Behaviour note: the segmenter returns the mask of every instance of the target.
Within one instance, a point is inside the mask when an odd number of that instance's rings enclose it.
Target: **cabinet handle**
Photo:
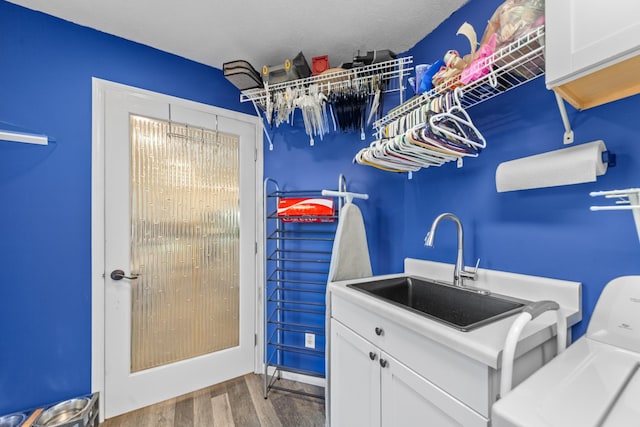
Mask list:
[[[381,336],[384,332],[382,328],[376,327],[375,330],[375,332],[377,336]]]
[[[379,363],[382,368],[385,368],[387,365],[388,364],[386,360],[385,359],[381,359],[380,358]]]
[[[377,357],[376,353],[372,352],[369,352],[369,356],[372,361],[374,361],[376,358]]]

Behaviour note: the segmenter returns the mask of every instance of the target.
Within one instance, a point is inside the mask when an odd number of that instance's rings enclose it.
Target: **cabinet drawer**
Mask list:
[[[331,298],[331,317],[335,318],[355,332],[369,341],[385,352],[406,365],[406,366],[473,409],[483,416],[488,418],[491,402],[489,395],[490,386],[489,367],[444,346],[386,317],[370,311],[359,305],[332,293]]]

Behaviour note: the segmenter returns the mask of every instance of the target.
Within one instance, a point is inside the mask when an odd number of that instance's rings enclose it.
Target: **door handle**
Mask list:
[[[117,269],[111,272],[110,276],[112,280],[120,280],[124,278],[132,280],[134,280],[138,278],[139,274],[133,274],[130,276],[126,276],[123,270]]]

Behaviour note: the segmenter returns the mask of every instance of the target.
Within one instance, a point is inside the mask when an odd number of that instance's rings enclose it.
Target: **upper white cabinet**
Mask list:
[[[553,89],[576,108],[585,109],[636,94],[640,92],[640,4],[638,0],[555,0],[546,2],[546,83],[548,88]]]

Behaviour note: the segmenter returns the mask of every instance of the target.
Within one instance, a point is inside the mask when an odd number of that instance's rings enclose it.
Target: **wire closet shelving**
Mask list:
[[[399,85],[388,88],[386,92],[400,92],[401,100],[404,87],[401,80],[408,77],[413,69],[411,65],[414,59],[410,56],[349,69],[313,76],[306,78],[282,82],[275,84],[267,85],[263,88],[258,88],[241,91],[240,102],[252,102],[264,110],[267,98],[273,93],[286,90],[291,87],[309,87],[315,84],[320,91],[329,92],[332,87],[338,87],[345,82],[357,86],[369,83],[374,77],[391,81],[395,79],[399,80]]]
[[[414,97],[395,108],[373,124],[374,128],[380,130],[390,123],[427,104],[432,100],[457,87],[462,87],[465,95],[461,101],[463,108],[472,107],[539,77],[545,74],[544,51],[544,41],[545,31],[544,26],[540,26],[524,36],[501,48],[478,64],[480,68],[488,68],[491,72],[463,86],[460,81],[460,74],[446,81],[429,91]]]

